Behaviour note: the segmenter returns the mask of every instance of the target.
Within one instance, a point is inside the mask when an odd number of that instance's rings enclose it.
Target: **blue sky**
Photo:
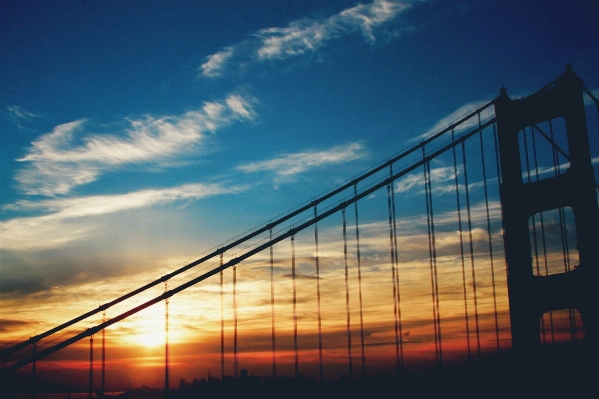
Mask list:
[[[572,63],[575,71],[595,94],[599,88],[599,3],[592,1],[242,1],[0,1],[0,234],[0,291],[8,299],[46,291],[54,286],[81,284],[130,273],[170,268],[337,185],[456,119],[461,111],[493,99],[504,85],[512,96],[525,96],[564,71],[566,63]]]

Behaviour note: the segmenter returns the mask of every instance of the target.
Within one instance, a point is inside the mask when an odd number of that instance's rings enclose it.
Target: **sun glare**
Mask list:
[[[138,344],[147,347],[154,347],[165,344],[165,332],[150,332],[148,333],[139,334],[134,337],[134,341]]]

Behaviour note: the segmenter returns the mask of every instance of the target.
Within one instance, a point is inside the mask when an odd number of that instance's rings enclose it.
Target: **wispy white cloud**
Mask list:
[[[226,61],[232,56],[234,51],[233,47],[227,47],[219,52],[207,57],[207,61],[200,66],[201,74],[207,77],[213,77],[220,76],[222,72],[222,68]]]
[[[95,228],[89,217],[98,216],[174,202],[196,200],[212,196],[238,193],[246,190],[247,186],[226,186],[219,184],[211,184],[195,183],[170,188],[145,190],[115,195],[103,195],[36,201],[20,201],[14,204],[8,205],[3,208],[8,210],[52,212],[42,216],[16,218],[0,223],[0,230],[2,237],[0,247],[4,249],[21,250],[51,248],[85,237]]]
[[[74,187],[95,181],[102,172],[129,164],[150,163],[163,163],[197,149],[202,143],[206,133],[215,131],[237,120],[253,118],[252,100],[238,95],[230,95],[223,101],[206,103],[199,109],[175,116],[154,117],[148,116],[141,119],[128,119],[129,126],[122,135],[112,134],[98,135],[85,132],[86,120],[80,120],[56,126],[52,132],[43,135],[33,142],[26,155],[18,160],[27,164],[15,176],[22,190],[28,194],[51,196],[69,193]]]
[[[485,101],[475,102],[470,102],[461,106],[450,114],[440,119],[434,126],[424,133],[408,141],[411,142],[422,141],[448,127],[474,111],[483,105],[489,102],[489,100]],[[475,115],[454,128],[454,132],[462,131],[476,127],[478,124],[478,117]],[[481,121],[483,122],[493,117],[494,115],[494,109],[491,105],[480,113]]]
[[[434,126],[424,133],[408,141],[411,142],[415,142],[424,140],[446,128],[490,101],[491,100],[484,100],[486,101],[472,102],[464,104],[448,115],[437,121]],[[456,126],[455,131],[462,131],[476,127],[478,124],[478,117],[475,115],[462,123],[458,126]],[[483,122],[492,118],[495,114],[493,106],[488,107],[480,113],[481,121]],[[584,102],[585,106],[596,105],[590,96],[586,95],[584,97]],[[596,98],[599,98],[599,89],[590,90]],[[513,96],[513,98],[519,98],[524,96]]]
[[[412,3],[408,1],[375,0],[371,3],[358,5],[342,11],[327,18],[317,19],[304,19],[293,21],[286,27],[275,27],[267,28],[257,31],[252,37],[234,46],[230,46],[208,57],[206,62],[201,65],[202,75],[206,77],[214,77],[222,75],[222,71],[228,62],[237,56],[241,57],[243,62],[252,62],[277,59],[281,60],[302,55],[316,51],[333,40],[359,32],[368,43],[374,43],[376,39],[375,30],[381,27],[409,8]]]
[[[395,193],[402,193],[410,191],[416,188],[423,189],[424,185],[424,179],[422,174],[418,174],[412,173],[395,183]],[[431,169],[430,176],[431,183],[440,183],[450,181],[454,182],[455,176],[453,165],[452,167],[443,167]]]
[[[310,169],[319,167],[347,162],[361,158],[365,155],[364,146],[359,143],[350,143],[346,145],[333,147],[327,150],[317,151],[312,150],[298,153],[288,154],[284,154],[269,160],[250,163],[239,166],[236,169],[246,172],[258,172],[265,171],[274,173],[279,177],[287,177],[302,173]]]
[[[27,111],[15,105],[16,106],[13,106],[7,107],[8,112],[15,117],[22,119],[29,119],[36,118],[39,116],[35,114]]]

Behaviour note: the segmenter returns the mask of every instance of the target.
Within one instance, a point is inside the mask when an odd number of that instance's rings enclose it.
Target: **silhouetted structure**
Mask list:
[[[105,328],[157,303],[165,302],[165,379],[163,396],[187,398],[200,395],[230,397],[260,395],[264,397],[294,396],[396,397],[400,386],[407,396],[432,397],[459,392],[464,397],[478,397],[479,391],[460,392],[460,380],[469,386],[485,382],[492,387],[519,374],[526,383],[530,382],[529,364],[535,361],[534,371],[545,378],[563,378],[566,391],[534,388],[536,394],[564,396],[576,381],[575,368],[553,367],[580,361],[556,345],[540,363],[540,319],[544,313],[559,309],[578,309],[583,319],[589,366],[596,360],[599,316],[593,291],[599,272],[599,210],[582,94],[584,90],[597,102],[568,65],[566,73],[529,97],[512,101],[503,88],[500,95],[424,141],[302,206],[255,229],[200,258],[158,279],[41,334],[1,350],[0,355],[4,364],[1,375],[5,389],[12,371],[32,363],[31,394],[36,394],[36,361],[85,338],[90,337],[89,397],[93,392],[93,335],[102,331],[102,394],[105,390]],[[394,186],[395,181],[423,167],[428,241],[435,348],[435,372],[420,374],[405,372],[403,344],[410,331],[402,333],[402,319]],[[367,376],[362,301],[360,239],[357,202],[386,187],[395,332],[396,373],[393,377]],[[459,235],[465,324],[469,366],[451,376],[444,365],[436,249],[431,163],[441,155],[452,150]],[[221,378],[195,379],[191,385],[180,379],[179,389],[170,389],[169,355],[169,319],[168,306],[170,297],[216,274],[220,274],[221,325]],[[347,378],[326,382],[323,377],[318,240],[317,222],[339,214],[343,222],[343,242],[347,336]],[[270,288],[273,376],[264,378],[248,375],[247,369],[238,370],[236,265],[267,248],[270,252]],[[482,373],[481,345],[471,210],[465,142],[476,135],[480,137],[480,156],[486,215],[486,228],[491,279],[497,362]],[[296,280],[295,235],[314,225],[319,367],[319,381],[299,374]],[[533,274],[529,222],[537,213],[570,206],[574,212],[580,265],[573,270],[551,275]],[[520,368],[513,370],[509,350],[500,347],[491,228],[483,132],[491,130],[495,146],[494,158],[501,199],[505,254],[507,264],[512,346]],[[273,246],[286,239],[291,242],[294,378],[276,376]],[[529,126],[544,134],[536,124],[564,116],[569,150],[569,157],[546,135],[547,141],[553,146],[555,177],[524,183],[519,134]],[[355,234],[362,376],[352,376],[352,355],[346,209],[355,206]],[[224,358],[223,271],[232,267],[233,341],[233,376],[225,376]],[[163,293],[107,320],[105,310],[161,283],[166,285]],[[219,265],[196,274],[174,288],[167,285],[171,278],[216,257],[220,258]],[[104,315],[101,323],[66,338],[53,335],[100,312]],[[132,399],[160,397],[154,390],[144,387],[126,394]],[[503,386],[484,395],[502,397],[514,393],[530,396],[521,385],[515,393]],[[478,365],[472,367],[470,324],[474,324]],[[567,173],[559,174],[557,150],[570,161]],[[226,251],[239,249],[241,244],[250,245],[224,263],[223,255]],[[467,297],[466,262],[471,266],[471,298]],[[482,123],[481,114],[495,106],[495,115]],[[465,219],[462,225],[460,199],[465,196]],[[260,235],[267,232],[269,237],[252,244]],[[459,168],[456,151],[460,147],[462,160]],[[296,221],[287,231],[281,224]],[[50,336],[47,345],[43,348],[39,343]],[[571,319],[570,328],[576,329],[576,322]],[[375,181],[376,173],[385,175]]]
[[[546,312],[563,309],[578,309],[582,317],[586,339],[592,346],[596,346],[598,322],[596,288],[598,283],[599,251],[599,212],[597,202],[595,179],[591,159],[581,80],[568,64],[566,73],[546,87],[530,96],[519,100],[510,99],[505,88],[495,101],[499,146],[501,157],[501,177],[500,195],[503,211],[504,241],[508,271],[508,283],[513,349],[518,352],[536,352],[540,345],[540,317]],[[572,207],[575,219],[580,265],[572,271],[545,276],[534,276],[532,262],[529,227],[529,219],[536,213],[563,207]],[[567,172],[547,179],[524,183],[520,155],[519,134],[523,129],[559,117],[565,117],[570,166]]]

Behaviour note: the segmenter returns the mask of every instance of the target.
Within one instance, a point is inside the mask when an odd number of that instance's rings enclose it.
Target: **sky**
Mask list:
[[[450,124],[472,109],[495,98],[503,86],[513,98],[528,95],[562,73],[569,62],[591,92],[599,94],[599,3],[592,1],[262,1],[22,1],[0,0],[0,327],[4,341],[27,337],[116,297],[194,259],[206,251],[333,188]],[[174,343],[203,342],[204,363],[178,358],[178,374],[190,379],[218,367],[220,307],[218,281],[210,280],[172,299],[171,311],[182,327],[171,330]],[[255,373],[269,373],[269,274],[264,265],[269,254],[262,253],[238,271],[244,312],[240,322],[242,357]],[[407,248],[402,271],[411,301],[428,300],[427,277],[417,265],[426,258],[426,219],[418,180],[407,178],[393,185],[399,206],[402,248]],[[343,368],[343,346],[333,347],[344,332],[344,299],[333,294],[344,288],[340,218],[320,224],[323,277],[323,319],[330,331],[325,337],[328,362],[341,365],[330,373],[333,379]],[[389,283],[376,254],[389,254],[385,195],[376,195],[363,207],[364,295],[375,298],[381,285]],[[162,339],[158,321],[165,309],[155,309],[114,331],[112,344],[124,370],[129,346],[147,341],[146,370],[154,369],[158,386],[162,359],[155,343]],[[298,291],[306,304],[299,328],[314,332],[312,287],[314,278],[312,233],[303,233],[296,241],[300,279]],[[387,359],[384,342],[390,339],[384,313],[393,303],[389,297],[368,306],[370,357]],[[289,242],[276,245],[278,295],[289,293]],[[442,313],[448,324],[459,308],[460,284],[449,277]],[[288,320],[280,324],[281,363],[289,365],[292,348]],[[450,184],[454,176],[449,160],[432,164],[434,182]],[[455,227],[440,228],[448,246],[446,271],[455,268]],[[505,298],[500,299],[501,339],[510,341]],[[500,247],[500,210],[494,202],[491,209],[495,244]],[[314,350],[302,352],[306,375],[313,371]],[[597,130],[591,136],[595,167],[599,162]],[[230,333],[230,273],[227,274],[227,328]],[[505,293],[505,275],[498,272],[497,291]],[[289,302],[279,302],[276,315],[289,313]],[[415,313],[411,337],[424,325]],[[139,332],[142,325],[158,328],[152,335]],[[484,219],[484,209],[476,202],[475,213]],[[444,204],[442,187],[434,195]],[[441,221],[446,210],[439,207]]]

